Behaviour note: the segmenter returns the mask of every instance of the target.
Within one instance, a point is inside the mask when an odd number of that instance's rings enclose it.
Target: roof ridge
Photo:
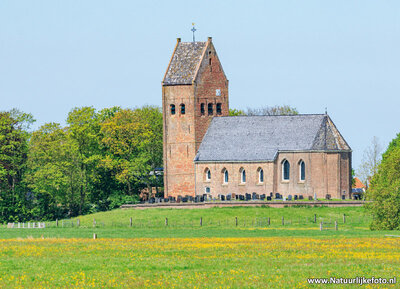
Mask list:
[[[246,115],[228,116],[220,116],[217,118],[224,118],[241,117],[288,117],[305,116],[325,116],[325,114],[293,114],[291,115]]]

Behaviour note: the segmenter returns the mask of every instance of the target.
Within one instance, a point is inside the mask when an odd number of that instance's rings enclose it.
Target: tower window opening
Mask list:
[[[205,113],[205,104],[203,103],[201,103],[201,115],[204,115]]]
[[[185,104],[181,104],[180,106],[181,110],[181,114],[185,114]]]
[[[175,106],[176,105],[172,104],[170,106],[171,115],[175,115]]]
[[[208,115],[212,115],[213,113],[213,105],[214,104],[210,103],[208,105]]]
[[[222,107],[221,103],[217,103],[216,107],[216,111],[217,115],[221,115],[222,113]]]

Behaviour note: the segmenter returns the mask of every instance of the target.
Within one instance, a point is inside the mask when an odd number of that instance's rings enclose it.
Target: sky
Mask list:
[[[384,148],[399,133],[400,79],[400,1],[339,0],[267,1],[189,1],[129,1],[115,0],[111,1],[11,0],[0,0],[0,111],[16,108],[32,114],[36,120],[34,130],[49,121],[64,124],[68,113],[73,107],[92,106],[98,109],[114,106],[132,108],[144,105],[161,105],[161,82],[178,36],[184,41],[192,41],[191,22],[196,24],[196,40],[205,42],[210,35],[229,81],[230,108],[240,109],[279,105],[289,105],[298,109],[299,113],[325,113],[325,108],[353,151],[353,168],[357,169],[363,158],[363,152],[370,145],[373,136],[377,136]]]

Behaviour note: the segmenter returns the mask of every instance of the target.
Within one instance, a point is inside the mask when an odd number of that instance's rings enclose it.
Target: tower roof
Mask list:
[[[279,152],[330,151],[352,151],[331,120],[328,115],[323,114],[317,115],[313,115],[269,116],[251,116],[217,117],[213,118],[200,146],[194,161],[202,162],[213,161],[273,161]]]
[[[163,81],[163,85],[184,85],[191,84],[196,76],[197,71],[206,47],[208,42],[180,42],[180,39],[178,38],[177,44],[164,77]]]

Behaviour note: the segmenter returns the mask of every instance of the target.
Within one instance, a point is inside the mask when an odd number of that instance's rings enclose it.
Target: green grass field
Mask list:
[[[370,231],[368,226],[371,218],[362,207],[329,208],[325,207],[294,207],[286,208],[251,207],[245,208],[177,209],[117,210],[95,214],[58,222],[58,228],[53,221],[44,229],[0,229],[0,288],[214,288],[294,288],[321,287],[325,285],[308,285],[307,278],[316,277],[400,277],[400,238],[384,235],[400,235],[396,232]],[[361,285],[331,285],[332,288],[357,288]],[[364,288],[386,288],[387,284],[374,287],[365,284]],[[326,229],[319,231],[320,221],[325,223]],[[334,221],[338,221],[338,232],[334,228]],[[93,233],[98,234],[98,239],[93,240]],[[347,220],[343,224],[344,213]],[[318,217],[314,223],[314,214]],[[168,226],[164,224],[168,217]]]

